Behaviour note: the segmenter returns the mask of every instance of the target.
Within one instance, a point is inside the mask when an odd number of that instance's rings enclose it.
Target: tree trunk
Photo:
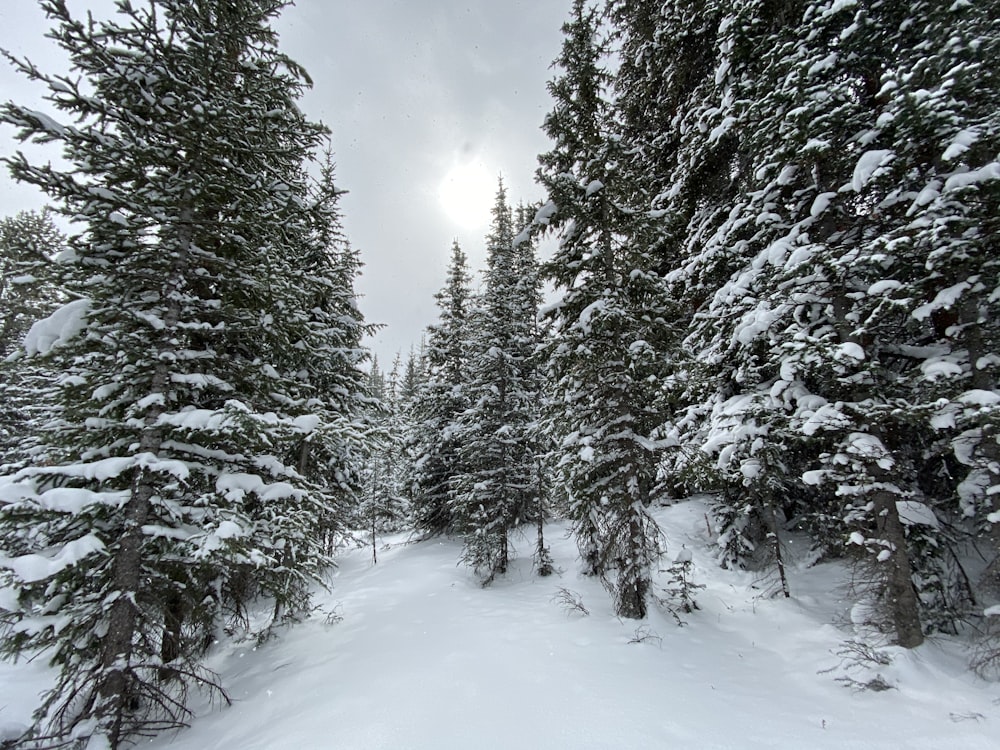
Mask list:
[[[544,532],[545,511],[541,486],[541,468],[539,468],[539,479],[537,503],[537,545],[536,549],[537,569],[538,576],[545,577],[551,575],[554,571],[549,551],[545,545]]]
[[[924,639],[921,627],[918,601],[912,578],[912,573],[904,528],[898,513],[895,494],[884,490],[880,490],[873,494],[879,535],[891,545],[889,559],[877,564],[888,566],[886,596],[898,644],[906,648],[913,648],[921,645]]]
[[[992,599],[1000,599],[1000,522],[991,524],[986,535],[987,554],[992,557],[976,584]],[[990,473],[990,486],[994,488],[1000,486],[1000,478],[994,470],[1000,463],[1000,446],[996,443],[995,425],[984,425],[981,430],[980,446],[983,462]],[[995,492],[992,496],[990,508],[992,513],[1000,514],[1000,492]]]
[[[885,596],[898,645],[908,648],[918,647],[924,640],[921,625],[919,603],[913,582],[909,548],[904,527],[898,513],[897,494],[879,487],[870,494],[874,505],[876,529],[880,537],[889,543],[889,559],[875,563],[880,566],[887,566],[888,572],[885,578]],[[845,293],[834,297],[834,314],[841,340],[863,346],[863,341],[852,332],[846,316],[853,305]],[[876,423],[869,423],[867,427],[868,433],[880,441],[891,458],[893,452],[892,448],[885,438],[885,431]],[[869,468],[876,482],[891,482],[888,470],[879,467],[874,460]],[[860,388],[854,395],[855,401],[862,402],[869,393]]]
[[[102,648],[101,663],[103,670],[97,690],[101,701],[94,711],[106,728],[111,749],[116,750],[127,737],[124,724],[127,716],[136,710],[138,697],[130,663],[139,615],[137,602],[142,586],[142,547],[144,539],[142,528],[150,516],[151,500],[156,492],[157,475],[147,469],[138,469],[133,480],[130,498],[124,509],[125,516],[122,533],[112,563],[112,576],[117,596],[111,606],[108,629]],[[179,290],[187,267],[188,253],[192,239],[192,213],[190,209],[182,209],[179,218],[177,255],[165,291],[165,298],[169,300],[157,349],[162,354],[176,347],[173,330],[180,318]],[[146,411],[143,430],[139,440],[139,452],[157,455],[161,449],[162,433],[156,423],[164,408],[159,403],[153,403]],[[169,384],[169,364],[160,356],[150,382],[150,394],[164,394]]]
[[[377,565],[376,527],[377,513],[378,474],[378,459],[375,459],[373,470],[372,487],[371,518],[371,541],[373,565]]]
[[[99,691],[101,701],[96,713],[103,718],[109,718],[108,737],[112,750],[116,749],[124,738],[123,723],[127,714],[134,709],[133,703],[136,697],[129,672],[129,665],[138,614],[135,599],[138,593],[141,576],[141,549],[143,538],[141,528],[147,517],[153,488],[147,477],[147,472],[143,471],[138,475],[126,513],[125,532],[121,538],[113,564],[113,578],[117,597],[111,607],[107,634],[104,641],[101,663],[103,670]]]
[[[963,335],[971,367],[971,388],[989,391],[994,390],[996,385],[988,368],[979,367],[979,363],[989,354],[983,335],[981,315],[974,299],[970,299],[962,308]],[[986,568],[976,584],[992,598],[1000,598],[1000,523],[995,523],[990,526],[987,536],[991,558]],[[995,469],[1000,465],[1000,446],[996,442],[995,424],[984,423],[980,429],[980,442],[978,448],[981,464],[990,474],[990,487],[1000,486],[1000,478]],[[990,511],[994,513],[1000,512],[1000,492],[992,495]]]
[[[648,581],[641,576],[635,575],[636,571],[630,569],[627,573],[622,570],[622,580],[619,579],[616,606],[616,613],[619,617],[631,619],[643,619],[647,616],[646,593],[648,586]]]
[[[163,664],[160,670],[160,681],[168,681],[176,676],[175,670],[167,666],[181,655],[181,648],[182,628],[186,613],[183,599],[178,591],[169,591],[164,602],[164,624],[161,642],[161,660]]]
[[[646,596],[649,586],[648,573],[642,569],[641,561],[646,559],[645,542],[641,525],[635,515],[635,510],[630,507],[629,536],[627,543],[629,559],[619,565],[619,578],[617,582],[616,613],[620,617],[632,619],[644,619],[647,614]]]
[[[310,441],[304,438],[300,446],[298,464],[297,469],[298,473],[304,477],[307,475],[309,469]]]
[[[768,527],[768,538],[771,543],[777,569],[779,576],[782,592],[785,598],[790,598],[790,591],[781,549],[781,541],[778,531],[778,527],[777,520],[772,503],[768,500],[763,506],[765,522]]]

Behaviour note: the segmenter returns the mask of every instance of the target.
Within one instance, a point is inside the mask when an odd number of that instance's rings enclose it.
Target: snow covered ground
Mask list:
[[[836,653],[850,636],[837,595],[844,571],[837,565],[792,566],[793,600],[768,598],[750,573],[719,570],[709,555],[703,505],[694,500],[657,512],[669,540],[671,560],[685,546],[693,552],[701,608],[680,628],[670,614],[655,610],[645,624],[616,620],[601,584],[576,574],[574,546],[559,523],[547,529],[561,576],[534,578],[528,560],[518,561],[506,579],[482,590],[468,571],[456,565],[460,547],[450,540],[406,544],[398,536],[373,567],[368,549],[344,555],[331,594],[320,596],[323,606],[344,618],[331,624],[321,612],[261,647],[231,646],[212,658],[233,698],[233,707],[204,711],[189,729],[142,745],[157,750],[312,750],[564,748],[832,749],[843,750],[994,750],[1000,746],[1000,685],[981,682],[966,669],[966,657],[948,639],[933,639],[913,653],[890,648],[893,663],[877,670],[893,688],[883,692],[854,692],[835,680],[846,674]],[[33,664],[0,667],[0,723],[26,720],[46,677],[45,669]],[[557,599],[560,587],[578,594],[590,615],[567,610]],[[857,680],[875,676],[852,671]]]

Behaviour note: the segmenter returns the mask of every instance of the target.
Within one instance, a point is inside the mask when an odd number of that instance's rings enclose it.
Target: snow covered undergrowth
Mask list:
[[[956,644],[936,638],[914,652],[889,650],[894,662],[877,669],[894,690],[855,693],[837,682],[840,649],[852,632],[832,625],[844,613],[836,592],[845,572],[837,565],[791,568],[792,601],[763,597],[751,574],[719,570],[709,554],[703,504],[693,501],[657,511],[674,558],[684,545],[693,553],[700,611],[682,617],[688,625],[679,628],[671,614],[655,610],[646,623],[617,620],[601,584],[576,574],[575,548],[561,523],[547,528],[561,575],[545,579],[534,577],[528,560],[518,561],[506,578],[483,590],[467,570],[456,565],[460,545],[449,540],[404,544],[402,536],[371,565],[370,549],[344,555],[331,592],[319,602],[344,618],[332,624],[321,611],[260,648],[232,646],[212,661],[234,699],[231,708],[204,709],[192,728],[142,746],[175,750],[447,749],[540,748],[783,748],[994,750],[1000,733],[1000,686],[982,682],[969,672]],[[21,665],[0,671],[0,724],[26,720],[47,675],[38,665]],[[590,615],[568,610],[556,600],[561,587],[578,594]]]

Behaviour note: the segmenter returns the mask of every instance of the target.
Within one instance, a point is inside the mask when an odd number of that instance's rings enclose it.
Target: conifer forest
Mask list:
[[[0,724],[0,748],[118,750],[198,723],[206,700],[218,710],[234,697],[215,656],[226,643],[253,643],[263,653],[315,617],[321,598],[352,580],[344,554],[364,555],[376,568],[391,545],[452,544],[457,571],[486,597],[510,595],[521,576],[545,582],[575,617],[599,606],[647,641],[676,621],[685,637],[698,637],[702,580],[721,574],[764,582],[766,601],[797,598],[796,571],[833,564],[850,624],[831,620],[857,660],[946,648],[961,657],[963,678],[994,691],[1000,674],[1000,3],[995,0],[569,0],[541,127],[550,142],[533,176],[546,199],[524,203],[498,182],[482,268],[470,268],[468,248],[441,238],[449,261],[424,338],[390,362],[380,362],[365,343],[379,325],[366,319],[355,283],[378,249],[355,250],[344,228],[333,133],[299,109],[311,76],[282,50],[273,23],[296,9],[286,0],[119,0],[113,17],[97,21],[68,0],[38,0],[72,68],[58,72],[8,52],[5,59],[46,96],[46,112],[8,100],[0,117],[22,143],[49,144],[65,161],[55,165],[18,152],[3,161],[15,180],[42,189],[49,206],[0,218],[0,654],[14,664],[38,660],[52,676],[27,725]],[[698,545],[676,545],[669,522],[693,501]],[[567,586],[594,582],[606,593],[585,603]],[[868,693],[884,687],[874,679],[844,680]]]

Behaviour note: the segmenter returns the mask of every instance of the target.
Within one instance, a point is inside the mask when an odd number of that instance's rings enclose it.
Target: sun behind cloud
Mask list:
[[[450,219],[464,229],[470,230],[485,226],[489,223],[491,210],[497,188],[497,174],[493,173],[482,160],[465,160],[454,164],[445,175],[438,186],[438,199],[443,210]]]

